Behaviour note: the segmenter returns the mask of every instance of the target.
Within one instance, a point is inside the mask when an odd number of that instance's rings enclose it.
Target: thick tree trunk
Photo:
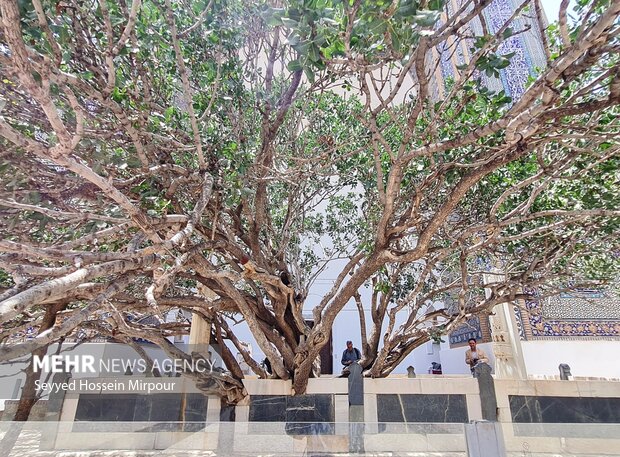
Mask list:
[[[13,421],[27,421],[30,415],[32,408],[38,399],[36,389],[36,381],[40,378],[40,373],[35,373],[33,369],[35,356],[40,358],[46,355],[49,345],[47,345],[34,351],[31,356],[29,365],[26,369],[26,381],[23,387],[22,392]],[[43,320],[38,333],[40,333],[54,326],[57,313],[66,306],[63,304],[60,305],[51,305],[47,307]]]
[[[27,421],[34,405],[38,399],[36,393],[35,383],[41,374],[33,372],[33,359],[35,355],[40,357],[46,354],[49,345],[46,346],[33,351],[28,367],[26,369],[26,381],[23,388],[15,415],[9,429],[0,442],[0,455],[8,455],[13,449],[20,435],[23,428],[23,422]],[[66,306],[65,304],[49,305],[45,313],[39,332],[45,331],[53,326],[58,312]]]
[[[295,395],[301,395],[305,394],[313,365],[314,364],[305,360],[295,369],[294,375],[293,386],[293,390]]]
[[[33,406],[38,401],[35,383],[39,378],[41,373],[37,372],[35,373],[33,369],[34,361],[34,357],[42,357],[47,353],[48,346],[44,346],[44,347],[34,351],[30,358],[30,362],[26,370],[26,381],[25,381],[15,415],[12,421],[27,421]]]

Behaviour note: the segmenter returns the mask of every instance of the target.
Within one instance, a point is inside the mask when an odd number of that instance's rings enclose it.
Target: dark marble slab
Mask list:
[[[334,433],[334,396],[329,394],[317,395],[285,396],[252,396],[250,400],[250,407],[249,418],[250,422],[284,422],[286,433],[293,435],[321,435]],[[265,428],[258,425],[254,426],[250,423],[249,433],[259,433]]]
[[[151,395],[129,394],[86,394],[80,395],[74,421],[107,422],[185,422],[198,423],[203,425],[206,419],[208,398],[200,394],[176,394],[155,394]]]
[[[280,395],[253,395],[250,399],[249,422],[286,422],[286,396]]]
[[[182,421],[183,419],[181,409],[184,404],[184,400],[181,395],[175,394],[162,394],[158,395],[154,395],[148,396],[151,403],[151,413],[150,411],[149,421]]]
[[[206,420],[208,401],[208,397],[199,393],[190,393],[186,395],[185,401],[184,418],[183,418],[185,422],[201,422]]]
[[[111,394],[107,395],[89,394],[84,394],[79,397],[75,418],[75,421],[90,421],[129,422],[134,420],[134,414],[136,406],[137,395],[119,395]]]
[[[313,435],[334,434],[333,425],[335,413],[333,395],[317,395],[290,396],[286,400],[286,433],[292,435]]]
[[[399,422],[454,423],[464,423],[468,421],[468,414],[465,395],[451,394],[377,394],[377,400],[378,422]]]
[[[510,409],[513,422],[520,423],[620,423],[620,398],[594,397],[578,397],[528,396],[509,396]]]
[[[287,398],[286,405],[286,421],[292,421],[321,422],[334,422],[334,400],[333,395],[323,395],[317,394],[315,395],[291,396]]]
[[[136,395],[136,401],[134,411],[133,421],[142,422],[140,421],[148,422],[151,415],[152,402],[148,395]]]

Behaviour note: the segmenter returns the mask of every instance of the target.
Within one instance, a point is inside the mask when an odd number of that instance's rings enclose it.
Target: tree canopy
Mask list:
[[[231,402],[243,396],[243,374],[226,342],[234,345],[257,376],[269,376],[235,336],[230,319],[245,321],[278,378],[292,380],[295,393],[303,393],[337,315],[348,302],[359,304],[364,368],[369,376],[386,376],[416,347],[479,312],[538,293],[548,294],[593,283],[602,288],[617,276],[619,208],[620,1],[577,1],[574,25],[567,20],[568,1],[563,0],[558,20],[547,28],[539,0],[526,0],[499,23],[486,20],[491,0],[431,1],[325,0],[245,1],[223,0],[66,0],[0,1],[0,111],[0,284],[1,360],[24,356],[82,330],[129,344],[139,337],[179,354],[167,337],[188,332],[187,322],[163,322],[167,310],[183,309],[211,323],[212,343],[219,343],[228,372],[217,374],[217,387]],[[532,71],[519,96],[495,87],[515,59],[504,45],[518,37],[546,29],[539,37],[545,63]],[[330,290],[313,302],[307,292],[318,275],[334,260],[345,261]],[[31,326],[39,335],[18,345],[9,337]],[[365,285],[372,290],[368,304],[359,292]],[[158,316],[159,323],[140,323],[145,316]],[[431,304],[438,301],[453,303],[440,310]],[[447,61],[452,67],[451,76],[441,72]]]

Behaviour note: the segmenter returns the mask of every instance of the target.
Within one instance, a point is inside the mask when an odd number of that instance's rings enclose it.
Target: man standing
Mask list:
[[[478,362],[482,362],[488,364],[489,360],[487,355],[482,349],[477,347],[476,339],[470,338],[468,342],[470,349],[466,350],[465,361],[468,366],[469,364],[472,375],[474,375],[474,368]]]
[[[352,363],[357,362],[361,359],[361,354],[358,349],[353,347],[352,341],[348,340],[346,343],[347,348],[344,351],[342,356],[341,363],[344,365],[343,374],[349,374],[349,367]]]

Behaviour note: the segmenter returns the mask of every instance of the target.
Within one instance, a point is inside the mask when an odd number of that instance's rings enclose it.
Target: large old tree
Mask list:
[[[243,395],[243,374],[229,347],[235,346],[255,373],[268,376],[235,337],[230,319],[245,321],[278,378],[292,380],[295,393],[303,393],[337,315],[348,302],[359,304],[365,372],[371,376],[387,376],[413,349],[478,312],[537,293],[547,294],[593,282],[604,288],[618,267],[620,82],[620,0],[578,2],[575,25],[567,20],[567,1],[563,1],[558,20],[540,37],[546,63],[534,69],[519,98],[492,89],[513,58],[504,46],[511,38],[547,27],[538,0],[526,0],[499,24],[490,24],[483,14],[490,0],[441,1],[315,0],[256,1],[196,0],[0,0],[0,315],[2,343],[0,361],[26,356],[79,331],[132,344],[135,338],[144,338],[183,358],[167,337],[188,332],[187,322],[167,322],[161,317],[178,308],[212,323],[211,343],[219,343],[228,371],[203,384],[235,401]],[[313,280],[335,259],[342,266],[329,292],[314,302],[307,298]],[[452,77],[439,78],[441,63],[466,50]],[[37,337],[16,345],[12,336],[28,327],[36,328]],[[452,301],[452,307],[429,306],[439,301]]]

